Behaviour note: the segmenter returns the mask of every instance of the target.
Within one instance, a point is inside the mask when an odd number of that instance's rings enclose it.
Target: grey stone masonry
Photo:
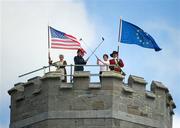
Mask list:
[[[172,128],[172,117],[174,113],[173,110],[176,106],[170,93],[167,87],[166,87],[160,82],[156,81],[152,81],[151,86],[151,91],[147,91],[145,90],[147,82],[141,77],[130,75],[127,84],[123,83],[124,76],[115,72],[107,71],[102,73],[102,79],[101,83],[90,83],[90,72],[86,71],[82,71],[74,72],[72,83],[67,83],[61,82],[59,72],[47,72],[43,77],[35,77],[30,79],[25,83],[18,83],[11,89],[8,92],[11,97],[10,114],[10,128]]]

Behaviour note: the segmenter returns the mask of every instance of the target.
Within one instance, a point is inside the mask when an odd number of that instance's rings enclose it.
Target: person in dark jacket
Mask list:
[[[78,49],[77,54],[78,55],[74,57],[74,61],[75,65],[86,65],[87,61],[85,61],[83,57],[85,52],[83,49]],[[75,66],[74,71],[84,71],[84,67],[82,66]]]

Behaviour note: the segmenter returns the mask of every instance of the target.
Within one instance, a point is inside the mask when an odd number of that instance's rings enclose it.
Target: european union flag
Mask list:
[[[154,39],[147,33],[142,30],[142,29],[137,26],[123,20],[122,21],[122,25],[121,38],[121,42],[123,43],[132,44],[136,44],[143,47],[148,48],[155,49],[155,51],[160,51],[161,49],[156,43]]]

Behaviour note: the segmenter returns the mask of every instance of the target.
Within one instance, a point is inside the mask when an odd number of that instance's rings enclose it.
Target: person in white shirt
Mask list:
[[[99,77],[101,83],[101,75],[103,71],[110,71],[109,66],[110,62],[109,64],[108,55],[106,54],[103,55],[103,60],[99,60],[101,59],[97,58],[97,64],[100,65],[100,73],[99,71],[100,76]]]
[[[54,63],[51,63],[54,61],[50,60],[49,63],[49,64],[55,66],[56,67],[56,71],[61,73],[62,74],[61,78],[62,82],[67,82],[67,78],[66,74],[67,76],[66,68],[65,68],[67,64],[66,60],[64,60],[64,55],[60,54],[59,57],[59,61],[58,61]]]

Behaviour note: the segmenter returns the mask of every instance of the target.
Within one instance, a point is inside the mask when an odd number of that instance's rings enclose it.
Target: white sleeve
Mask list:
[[[99,65],[105,65],[100,61],[99,61]]]

